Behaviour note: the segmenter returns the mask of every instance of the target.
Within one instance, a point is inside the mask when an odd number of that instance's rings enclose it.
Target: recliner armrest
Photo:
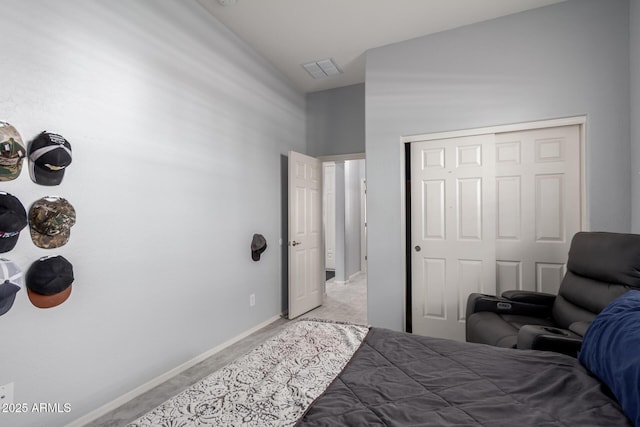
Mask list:
[[[510,290],[502,293],[502,297],[515,301],[520,302],[541,305],[545,305],[551,307],[556,299],[556,295],[546,293],[529,291],[517,290]]]
[[[477,293],[473,293],[468,296],[466,312],[467,319],[475,312],[487,311],[502,314],[509,314],[522,315],[545,318],[551,315],[551,306],[524,302],[515,301],[505,298]]]
[[[584,336],[587,330],[591,323],[592,322],[579,321],[573,323],[569,325],[568,329],[572,332],[576,333],[577,335]]]
[[[517,349],[528,349],[559,352],[577,358],[577,354],[581,347],[582,341],[582,337],[568,330],[553,327],[536,325],[523,325],[518,332],[517,345]]]

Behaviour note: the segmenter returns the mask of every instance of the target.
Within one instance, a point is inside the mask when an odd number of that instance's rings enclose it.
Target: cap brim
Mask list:
[[[35,163],[29,170],[32,181],[38,184],[48,186],[52,186],[59,185],[62,181],[64,176],[65,168],[57,171],[51,171],[40,167]]]
[[[20,175],[22,167],[22,163],[23,159],[20,159],[16,165],[6,166],[8,165],[0,165],[0,181],[10,181],[16,179]]]
[[[0,253],[2,253],[10,251],[16,246],[19,236],[19,234],[16,235],[11,237],[4,238],[0,238]]]
[[[0,294],[0,316],[8,312],[12,307],[14,303],[17,292],[20,290],[20,286],[12,283],[4,283],[0,285],[0,286],[5,287]]]
[[[58,248],[63,246],[69,241],[70,237],[70,229],[66,231],[53,236],[42,234],[35,230],[34,228],[30,227],[30,232],[33,243],[37,246],[41,248],[46,249]]]
[[[72,285],[70,285],[64,290],[56,294],[50,295],[43,295],[35,292],[30,289],[27,289],[29,299],[33,305],[39,308],[51,308],[59,305],[65,302],[69,297],[71,293],[72,289]]]
[[[265,251],[267,247],[266,242],[264,245],[256,249],[253,249],[252,247],[252,258],[255,262],[256,261],[260,260],[261,254]]]
[[[15,300],[16,295],[15,293],[11,295],[3,298],[0,302],[0,316],[3,315],[9,311],[12,307]]]

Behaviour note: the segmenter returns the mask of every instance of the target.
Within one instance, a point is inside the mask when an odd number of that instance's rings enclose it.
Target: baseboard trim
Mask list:
[[[241,340],[281,318],[281,315],[277,315],[215,347],[172,369],[163,374],[122,395],[110,402],[90,412],[68,424],[67,427],[81,427],[97,419],[157,386],[175,376]]]
[[[358,276],[363,274],[363,271],[360,270],[350,275],[349,278],[345,281],[340,281],[333,279],[335,284],[343,285],[347,285],[355,280]]]
[[[360,270],[350,275],[348,281],[350,282],[354,281],[357,277],[365,273],[361,270]]]

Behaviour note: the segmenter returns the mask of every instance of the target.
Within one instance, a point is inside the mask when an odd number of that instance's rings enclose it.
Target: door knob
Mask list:
[[[292,244],[290,245],[295,246],[302,244],[302,242],[300,242],[292,241]]]
[[[421,247],[418,245],[416,245],[415,248],[416,251],[419,252],[421,251]]]

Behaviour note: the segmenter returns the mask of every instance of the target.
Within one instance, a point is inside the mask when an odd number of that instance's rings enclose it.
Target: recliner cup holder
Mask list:
[[[566,332],[557,328],[551,327],[543,327],[544,330],[548,332],[553,334],[565,336],[569,336],[570,335]]]

